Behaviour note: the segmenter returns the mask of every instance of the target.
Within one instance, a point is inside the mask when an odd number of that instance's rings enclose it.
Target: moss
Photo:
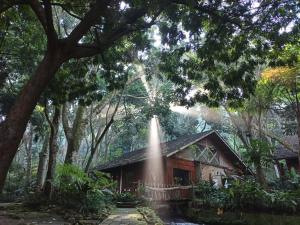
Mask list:
[[[147,223],[147,224],[152,225],[164,225],[163,221],[161,220],[151,208],[147,207],[138,207],[137,210],[143,217]]]

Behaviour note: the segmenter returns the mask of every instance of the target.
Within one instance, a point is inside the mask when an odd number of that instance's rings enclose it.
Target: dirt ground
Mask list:
[[[48,224],[57,225],[65,225],[70,224],[61,217],[62,216],[57,215],[52,212],[45,212],[28,210],[19,203],[0,203],[0,225],[28,225],[32,224],[43,225],[50,225]]]

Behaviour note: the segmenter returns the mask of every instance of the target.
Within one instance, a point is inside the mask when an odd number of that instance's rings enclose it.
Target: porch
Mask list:
[[[184,185],[186,186],[178,185],[174,185],[154,184],[145,184],[139,188],[141,196],[150,201],[181,201],[192,200],[194,195],[194,186],[192,185]]]

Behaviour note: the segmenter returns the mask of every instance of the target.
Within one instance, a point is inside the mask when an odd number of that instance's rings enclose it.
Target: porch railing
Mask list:
[[[148,199],[152,201],[162,201],[183,200],[189,200],[193,198],[194,194],[194,189],[193,185],[182,186],[164,185],[160,184],[156,185],[151,184],[151,185],[147,184],[143,186],[144,190],[143,191],[143,196]]]

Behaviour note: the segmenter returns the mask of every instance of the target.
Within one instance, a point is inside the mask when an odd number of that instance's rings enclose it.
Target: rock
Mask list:
[[[75,224],[76,220],[74,217],[70,217],[69,216],[68,221],[73,224],[74,222]]]
[[[99,222],[96,220],[89,220],[85,219],[87,220],[79,220],[80,225],[95,225]]]
[[[83,219],[83,215],[80,214],[78,215],[73,216],[78,220]]]

